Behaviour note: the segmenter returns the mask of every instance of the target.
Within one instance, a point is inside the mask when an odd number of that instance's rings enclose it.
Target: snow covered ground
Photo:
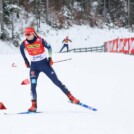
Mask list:
[[[72,58],[72,60],[64,62],[56,63],[53,66],[59,78],[69,89],[73,94],[83,102],[92,106],[99,110],[96,112],[90,111],[79,106],[73,105],[69,103],[67,97],[41,72],[38,82],[37,93],[38,91],[38,111],[42,111],[43,113],[27,115],[18,115],[14,113],[26,111],[31,104],[30,99],[30,85],[21,85],[21,81],[29,77],[29,70],[25,66],[22,57],[20,56],[19,49],[12,46],[13,45],[8,46],[5,42],[0,41],[0,59],[1,63],[0,68],[1,81],[0,96],[0,102],[3,102],[8,109],[4,111],[0,110],[0,133],[3,134],[53,134],[134,134],[134,109],[133,105],[134,99],[133,79],[134,57],[129,55],[110,53],[68,53],[66,54],[54,53],[59,51],[62,46],[62,40],[68,35],[73,42],[70,44],[70,48],[97,46],[103,45],[103,42],[109,40],[119,37],[131,37],[134,35],[125,29],[111,30],[104,29],[104,30],[90,28],[87,26],[74,26],[68,30],[62,30],[56,31],[45,25],[41,25],[43,30],[39,34],[46,39],[52,46],[53,50],[53,60],[55,61],[68,58]],[[5,115],[2,113],[11,113],[11,115]],[[17,67],[12,67],[13,62]],[[20,38],[24,39],[24,35]]]
[[[120,28],[122,29],[111,29],[113,30],[103,29],[91,28],[88,26],[84,26],[86,25],[79,26],[75,25],[68,29],[56,30],[55,30],[49,26],[43,23],[41,23],[41,26],[39,30],[38,34],[46,40],[52,46],[53,52],[59,52],[63,44],[62,43],[63,39],[67,36],[72,40],[72,43],[69,43],[69,48],[71,49],[76,48],[80,48],[97,46],[101,46],[103,45],[105,41],[111,40],[116,38],[133,37],[134,35],[134,33],[128,31],[128,29]],[[0,42],[0,54],[8,54],[19,53],[18,48],[12,47],[14,46],[10,44],[10,42],[5,43],[1,41]],[[21,33],[23,33],[23,29],[28,26],[30,25],[28,24],[24,24],[24,21],[20,22],[16,22],[16,32],[21,31]],[[20,43],[25,39],[24,35],[21,35],[20,38],[21,38]],[[10,45],[9,46],[9,47],[6,46]],[[35,28],[36,30],[36,27]],[[14,51],[15,50],[17,51]]]
[[[72,40],[72,43],[69,43],[69,47],[70,49],[77,48],[91,47],[96,46],[102,46],[104,43],[106,41],[117,38],[132,37],[134,36],[134,33],[128,31],[128,29],[111,29],[113,30],[103,29],[92,28],[88,26],[82,25],[83,26],[79,26],[75,25],[70,28],[66,30],[65,29],[59,30],[54,30],[50,27],[44,24],[42,24],[40,30],[41,30],[39,34],[40,35],[49,43],[50,43],[52,47],[54,52],[59,52],[63,44],[62,43],[63,39],[67,36]]]
[[[89,53],[75,54],[71,53],[65,54],[57,54],[59,53],[53,55],[55,61],[72,57],[72,60],[64,62],[56,63],[53,66],[59,78],[69,89],[73,94],[83,102],[95,107],[99,110],[96,112],[90,111],[79,106],[70,104],[66,96],[41,72],[38,82],[37,93],[38,91],[38,111],[42,111],[44,113],[25,115],[18,115],[14,113],[26,111],[31,104],[30,99],[30,85],[21,85],[22,80],[28,78],[29,69],[25,68],[24,62],[19,54],[13,55],[1,55],[0,58],[1,63],[0,68],[1,81],[0,96],[0,101],[4,103],[8,110],[0,111],[0,134],[43,134],[45,133],[50,134],[108,134],[134,134],[134,128],[133,126],[134,122],[134,109],[133,105],[134,99],[133,79],[134,57],[129,55],[108,53]],[[11,113],[11,115],[5,115],[2,113]],[[13,62],[17,67],[12,67]]]

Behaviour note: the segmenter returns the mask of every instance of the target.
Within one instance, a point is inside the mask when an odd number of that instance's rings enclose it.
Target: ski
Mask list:
[[[70,101],[68,101],[72,104],[78,105],[82,107],[93,111],[97,111],[97,109],[88,105],[81,102],[80,102],[77,104],[73,103]]]
[[[11,113],[4,113],[4,115],[20,115],[31,114],[35,114],[44,113],[42,112],[38,112],[40,111],[34,112],[29,111],[25,111],[23,112]]]
[[[43,113],[41,112],[37,112],[39,111],[34,112],[28,111],[24,111],[26,112],[20,112],[16,114],[32,114]]]

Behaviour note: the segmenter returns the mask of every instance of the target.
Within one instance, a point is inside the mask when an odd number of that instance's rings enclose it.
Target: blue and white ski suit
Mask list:
[[[44,54],[41,54],[41,56],[39,55],[35,56],[37,55],[32,56],[31,64],[30,69],[30,74],[31,88],[32,100],[37,100],[37,94],[36,89],[38,77],[40,72],[44,72],[51,80],[56,86],[57,86],[67,95],[69,92],[66,86],[62,84],[62,82],[58,79],[56,74],[52,67],[49,65],[46,55],[44,57]],[[25,51],[26,45],[25,47],[25,42],[23,41],[20,46],[20,51],[22,56],[25,62],[27,59],[24,49]],[[41,38],[42,44],[48,51],[50,57],[51,57],[52,51],[51,47],[45,40]],[[34,36],[34,39],[29,41],[29,40],[26,39],[26,41],[30,44],[34,44],[34,41],[35,43],[38,37]],[[42,58],[39,57],[43,56],[42,57]]]

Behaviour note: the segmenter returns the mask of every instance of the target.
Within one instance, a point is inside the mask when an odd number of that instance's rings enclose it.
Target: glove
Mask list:
[[[30,68],[30,64],[28,60],[26,60],[25,63],[26,67],[29,68]]]
[[[51,57],[49,57],[48,60],[49,65],[52,66],[54,62],[53,61]]]

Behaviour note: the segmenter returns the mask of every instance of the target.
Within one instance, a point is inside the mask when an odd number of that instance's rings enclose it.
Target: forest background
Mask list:
[[[0,0],[0,40],[4,40],[5,41],[7,40],[11,42],[17,47],[19,46],[20,35],[23,33],[23,26],[20,28],[16,30],[16,22],[21,20],[24,21],[30,25],[36,27],[37,32],[42,30],[41,29],[40,24],[44,23],[49,25],[56,30],[63,29],[67,29],[73,26],[74,24],[79,25],[88,25],[93,28],[96,27],[100,29],[108,28],[109,29],[117,29],[122,27],[125,28],[130,28],[130,30],[133,30],[133,17],[132,13],[133,5],[134,0],[100,0]],[[32,15],[33,20],[29,20]]]

